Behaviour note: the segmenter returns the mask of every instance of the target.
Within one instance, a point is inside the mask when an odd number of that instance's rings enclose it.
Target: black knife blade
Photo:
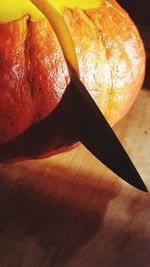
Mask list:
[[[77,109],[79,113],[80,127],[80,132],[81,130],[80,139],[81,143],[93,154],[105,165],[116,174],[125,181],[131,185],[143,191],[148,192],[148,191],[143,181],[131,160],[117,137],[105,118],[100,110],[92,98],[89,94],[85,87],[75,74],[72,75],[71,86],[75,88],[73,89],[75,102],[77,106],[76,111]]]

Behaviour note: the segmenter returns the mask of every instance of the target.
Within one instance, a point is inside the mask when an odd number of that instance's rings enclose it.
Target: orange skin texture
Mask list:
[[[0,143],[5,143],[21,133],[31,125],[47,116],[58,104],[62,96],[69,81],[69,77],[67,67],[64,59],[63,54],[56,36],[48,22],[45,20],[38,22],[27,21],[26,17],[20,20],[0,25]]]
[[[47,20],[37,21],[32,21],[26,17],[19,20],[0,25],[0,144],[4,144],[16,138],[35,123],[39,123],[45,118],[50,115],[60,102],[64,94],[66,87],[70,81],[66,63],[63,54],[56,36]],[[107,0],[101,5],[99,9],[84,11],[78,9],[74,10],[66,9],[64,15],[65,20],[71,33],[76,51],[79,66],[80,78],[110,124],[112,126],[122,119],[131,107],[135,100],[142,85],[145,72],[145,54],[143,44],[136,28],[134,24],[125,11],[119,6],[115,0]],[[52,154],[58,151],[68,149],[74,141],[68,142],[68,134],[63,133],[63,142],[57,147],[56,151],[49,146],[46,155]],[[26,144],[25,139],[21,140],[22,152]],[[40,135],[39,142],[39,147],[44,141]],[[39,149],[37,157],[43,153]]]
[[[72,11],[66,10],[65,15],[65,19],[71,32],[76,49],[79,64],[81,80],[85,85],[111,125],[115,125],[120,119],[122,119],[132,106],[142,85],[145,73],[145,53],[142,41],[134,24],[125,11],[113,0],[105,1],[99,9],[86,11],[76,10]]]

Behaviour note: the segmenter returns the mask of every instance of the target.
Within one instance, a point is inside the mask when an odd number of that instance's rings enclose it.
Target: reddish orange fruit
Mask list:
[[[9,141],[16,139],[28,129],[36,123],[41,124],[43,119],[50,115],[51,113],[58,105],[63,96],[70,79],[65,60],[58,40],[51,26],[45,17],[35,20],[30,19],[28,16],[24,16],[20,19],[5,22],[0,24],[0,143],[1,159],[3,158],[4,148],[7,156],[7,148],[10,154]],[[86,10],[66,8],[64,12],[64,18],[71,34],[76,51],[79,67],[80,76],[82,81],[96,102],[106,118],[112,126],[125,116],[135,100],[143,82],[145,70],[145,54],[143,44],[136,27],[125,11],[119,6],[115,0],[107,0],[102,3],[99,8]],[[42,147],[47,145],[46,155],[57,152],[71,145],[76,140],[68,139],[69,136],[65,127],[65,131],[59,134],[59,143],[56,150],[51,143],[45,144],[44,131],[38,138],[33,130],[33,139],[39,138],[38,143],[38,152],[31,151],[24,155],[30,157],[43,153]],[[27,145],[26,138],[22,138],[19,144],[18,150],[23,152]],[[18,148],[14,146],[14,150],[9,158],[14,158]],[[52,132],[59,129],[51,125],[51,129],[46,128]],[[58,119],[59,115],[57,115],[56,120]]]

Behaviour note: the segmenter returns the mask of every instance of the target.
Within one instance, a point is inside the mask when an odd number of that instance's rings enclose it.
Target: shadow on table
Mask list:
[[[30,266],[34,267],[57,266],[63,266],[75,253],[79,248],[87,244],[101,228],[109,202],[119,194],[120,188],[111,181],[109,185],[106,178],[100,177],[100,180],[91,178],[86,174],[76,171],[76,176],[63,166],[57,166],[51,162],[41,160],[39,164],[33,161],[27,163],[25,163],[2,166],[0,174],[0,266],[6,267],[7,266],[15,267]]]

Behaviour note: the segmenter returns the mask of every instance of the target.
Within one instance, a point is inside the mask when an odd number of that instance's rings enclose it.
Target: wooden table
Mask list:
[[[100,267],[98,266],[107,267],[150,267],[150,195],[139,191],[124,182],[106,168],[96,159],[81,145],[69,152],[57,155],[45,160],[23,162],[7,165],[0,164],[0,267]],[[150,191],[150,91],[143,88],[133,108],[128,114],[114,129],[134,162]]]

